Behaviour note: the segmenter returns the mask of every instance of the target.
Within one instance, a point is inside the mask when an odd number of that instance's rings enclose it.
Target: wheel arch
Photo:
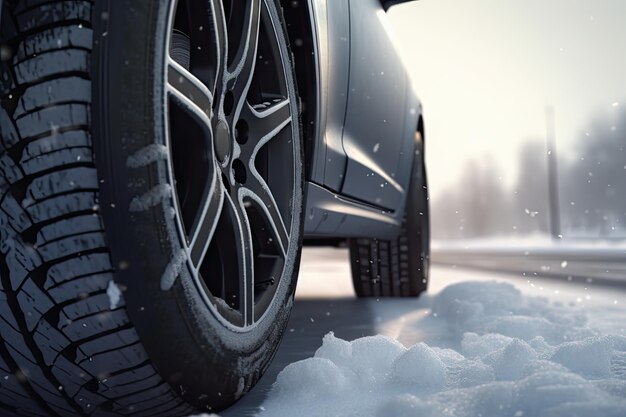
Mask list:
[[[418,122],[416,131],[419,133],[422,144],[422,151],[424,159],[425,159],[426,144],[426,140],[425,127],[423,114],[420,114],[419,119],[418,117]]]
[[[422,114],[419,115],[418,121],[417,130],[420,134],[423,142],[425,142],[425,132],[424,119]]]
[[[420,110],[420,114],[418,118],[417,130],[416,130],[419,135],[418,139],[420,143],[416,143],[416,146],[419,146],[419,150],[421,154],[421,163],[423,170],[423,184],[428,194],[428,179],[426,163],[426,138],[424,118],[423,114]]]
[[[301,119],[304,140],[305,178],[310,178],[313,156],[317,134],[318,108],[318,79],[319,75],[316,57],[317,49],[312,17],[309,1],[280,0],[284,16],[295,68],[296,82],[300,99]]]

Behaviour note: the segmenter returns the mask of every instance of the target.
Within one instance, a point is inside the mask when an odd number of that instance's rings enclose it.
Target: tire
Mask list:
[[[396,240],[369,239],[365,238],[349,239],[352,276],[355,291],[358,297],[416,297],[427,290],[429,277],[430,243],[430,230],[427,179],[424,158],[422,134],[418,132],[416,136],[416,150],[412,176],[406,206],[406,211],[400,234]]]
[[[302,140],[294,73],[281,10],[276,0],[224,1],[231,12],[229,21],[217,19],[223,2],[211,1],[211,11],[194,0],[3,0],[0,33],[0,415],[41,416],[185,416],[195,412],[223,410],[251,389],[268,367],[283,334],[293,301],[302,240]],[[241,52],[228,61],[216,42],[237,31],[254,43],[232,41],[227,47]],[[196,37],[198,29],[214,36]]]

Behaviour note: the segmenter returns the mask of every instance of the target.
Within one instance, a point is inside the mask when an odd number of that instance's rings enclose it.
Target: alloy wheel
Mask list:
[[[287,59],[281,54],[273,21],[264,0],[179,0],[173,2],[170,13],[164,88],[166,145],[170,154],[169,179],[175,191],[174,213],[182,246],[185,252],[185,263],[209,306],[223,324],[236,331],[247,331],[262,319],[272,303],[287,263],[291,236],[298,220],[294,215],[294,190],[299,184],[299,138],[293,137],[295,100],[287,85]]]

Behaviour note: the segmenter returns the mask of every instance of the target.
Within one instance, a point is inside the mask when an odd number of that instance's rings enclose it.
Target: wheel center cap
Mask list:
[[[230,131],[228,125],[223,121],[219,121],[216,128],[215,141],[215,148],[216,154],[220,162],[225,162],[230,154],[231,144],[231,140]]]

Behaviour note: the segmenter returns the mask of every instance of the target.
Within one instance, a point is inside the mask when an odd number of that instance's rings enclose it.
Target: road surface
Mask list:
[[[582,245],[576,242],[550,242],[541,246],[535,246],[519,244],[515,245],[502,242],[501,246],[493,243],[488,244],[447,245],[439,248],[433,253],[432,262],[442,265],[459,265],[470,268],[500,272],[507,272],[532,277],[537,276],[559,278],[566,278],[571,281],[600,284],[604,286],[613,286],[622,287],[626,286],[626,248],[623,244],[615,245]]]
[[[424,322],[422,327],[420,323],[430,312],[430,303],[433,296],[449,285],[465,281],[499,281],[513,284],[526,295],[543,296],[555,302],[578,305],[591,312],[595,309],[602,309],[602,316],[595,323],[591,313],[592,322],[588,325],[602,330],[606,328],[614,332],[616,323],[624,323],[623,309],[615,309],[614,318],[605,310],[607,306],[626,306],[626,288],[607,287],[595,284],[569,282],[565,279],[534,277],[530,279],[519,274],[488,272],[437,265],[432,266],[429,293],[417,300],[411,299],[356,299],[353,294],[347,250],[332,248],[305,248],[303,256],[296,300],[285,338],[271,367],[258,385],[243,399],[229,410],[219,413],[223,417],[255,416],[266,397],[279,372],[290,363],[311,357],[320,346],[324,335],[331,331],[338,337],[348,340],[370,335],[381,334],[395,338],[407,347],[423,340],[431,344],[445,345],[445,339],[449,337],[447,329]]]

